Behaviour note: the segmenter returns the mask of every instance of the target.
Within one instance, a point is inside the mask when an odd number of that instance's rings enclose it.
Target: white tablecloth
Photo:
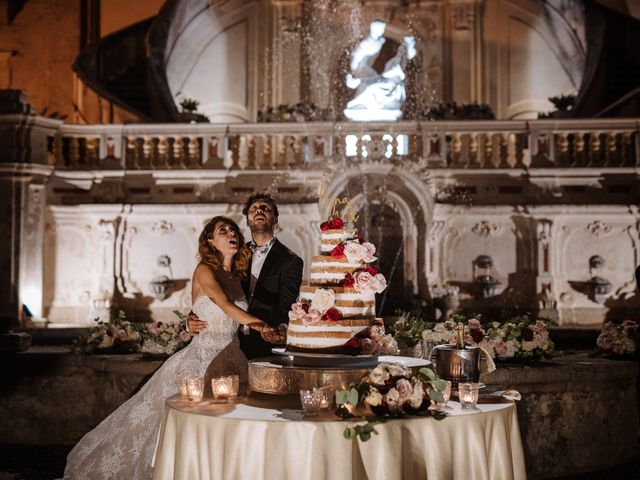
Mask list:
[[[493,480],[526,478],[525,466],[515,405],[510,402],[479,404],[476,410],[461,410],[457,402],[449,401],[448,417],[441,421],[430,418],[414,417],[390,420],[375,427],[378,433],[366,442],[345,439],[342,434],[348,422],[337,420],[330,412],[314,418],[303,417],[300,410],[279,397],[269,401],[241,399],[234,403],[222,404],[204,401],[200,404],[191,404],[173,396],[167,403],[154,463],[154,479],[204,480],[209,479],[382,479],[480,479]]]

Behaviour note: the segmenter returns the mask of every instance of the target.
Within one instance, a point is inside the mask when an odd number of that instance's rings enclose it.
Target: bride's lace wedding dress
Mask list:
[[[200,319],[208,321],[208,328],[196,335],[189,345],[169,358],[139,391],[81,439],[68,456],[64,478],[89,480],[100,479],[150,479],[152,475],[151,463],[163,414],[166,399],[180,391],[179,380],[183,375],[196,375],[202,377],[225,374],[240,374],[241,383],[246,382],[247,372],[247,359],[240,350],[237,336],[238,324],[230,318],[206,296],[199,296],[194,303],[192,309]],[[245,300],[233,302],[246,311],[247,305]],[[214,368],[215,372],[211,372],[210,363]]]

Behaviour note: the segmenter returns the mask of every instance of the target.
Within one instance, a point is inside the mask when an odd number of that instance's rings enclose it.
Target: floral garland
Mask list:
[[[640,343],[640,325],[637,321],[631,320],[626,320],[621,323],[616,323],[609,321],[604,323],[596,342],[598,349],[597,354],[613,358],[632,358],[638,354],[638,346]]]
[[[96,319],[97,325],[90,330],[89,334],[84,340],[82,348],[85,353],[143,353],[153,355],[171,355],[188,344],[191,339],[191,334],[186,331],[186,318],[180,311],[174,311],[180,320],[177,324],[158,321],[148,324],[128,321],[124,312],[120,311],[115,319],[109,322],[104,322]]]
[[[447,386],[446,382],[438,378],[432,370],[423,367],[419,371],[415,376],[410,368],[394,363],[381,363],[362,377],[360,381],[348,389],[336,392],[336,402],[338,406],[336,415],[346,418],[353,418],[357,415],[367,416],[367,421],[366,425],[347,426],[343,434],[348,440],[358,437],[363,441],[369,440],[372,434],[377,434],[373,425],[383,421],[387,418],[402,417],[406,415],[432,416],[437,419],[441,419],[446,416],[437,404],[444,404],[443,393]]]

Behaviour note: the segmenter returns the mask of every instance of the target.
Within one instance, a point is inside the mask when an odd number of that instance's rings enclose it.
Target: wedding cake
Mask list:
[[[374,354],[380,349],[380,340],[387,341],[381,319],[375,317],[375,294],[380,293],[387,287],[385,278],[371,263],[375,261],[375,246],[358,236],[357,231],[344,228],[344,221],[337,216],[321,224],[321,255],[312,257],[309,282],[301,286],[297,303],[293,304],[290,311],[286,350],[292,352],[339,354]]]

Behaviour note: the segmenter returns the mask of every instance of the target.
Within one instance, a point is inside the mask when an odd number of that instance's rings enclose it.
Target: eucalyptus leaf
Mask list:
[[[374,431],[374,427],[373,423],[368,423],[363,426],[362,427],[362,431],[366,433],[370,433]]]
[[[340,405],[346,403],[347,403],[348,399],[349,390],[342,390],[336,392],[335,395],[336,400],[336,404]]]
[[[437,378],[434,383],[434,388],[439,391],[442,392],[447,389],[447,381],[444,380]]]
[[[444,398],[443,394],[439,391],[433,389],[429,389],[429,395],[431,400],[433,400],[438,403],[444,403]]]
[[[354,388],[353,388],[348,391],[346,402],[351,404],[352,405],[357,405],[358,403],[359,396],[358,394],[358,390]]]
[[[369,440],[371,437],[371,433],[366,432],[362,432],[360,435],[360,437],[361,441],[365,442]]]
[[[422,377],[426,378],[428,382],[429,381],[433,381],[437,378],[435,373],[431,369],[427,368],[420,368],[418,374]]]
[[[343,433],[343,436],[348,439],[352,439],[356,438],[356,430],[352,427],[346,427]]]

